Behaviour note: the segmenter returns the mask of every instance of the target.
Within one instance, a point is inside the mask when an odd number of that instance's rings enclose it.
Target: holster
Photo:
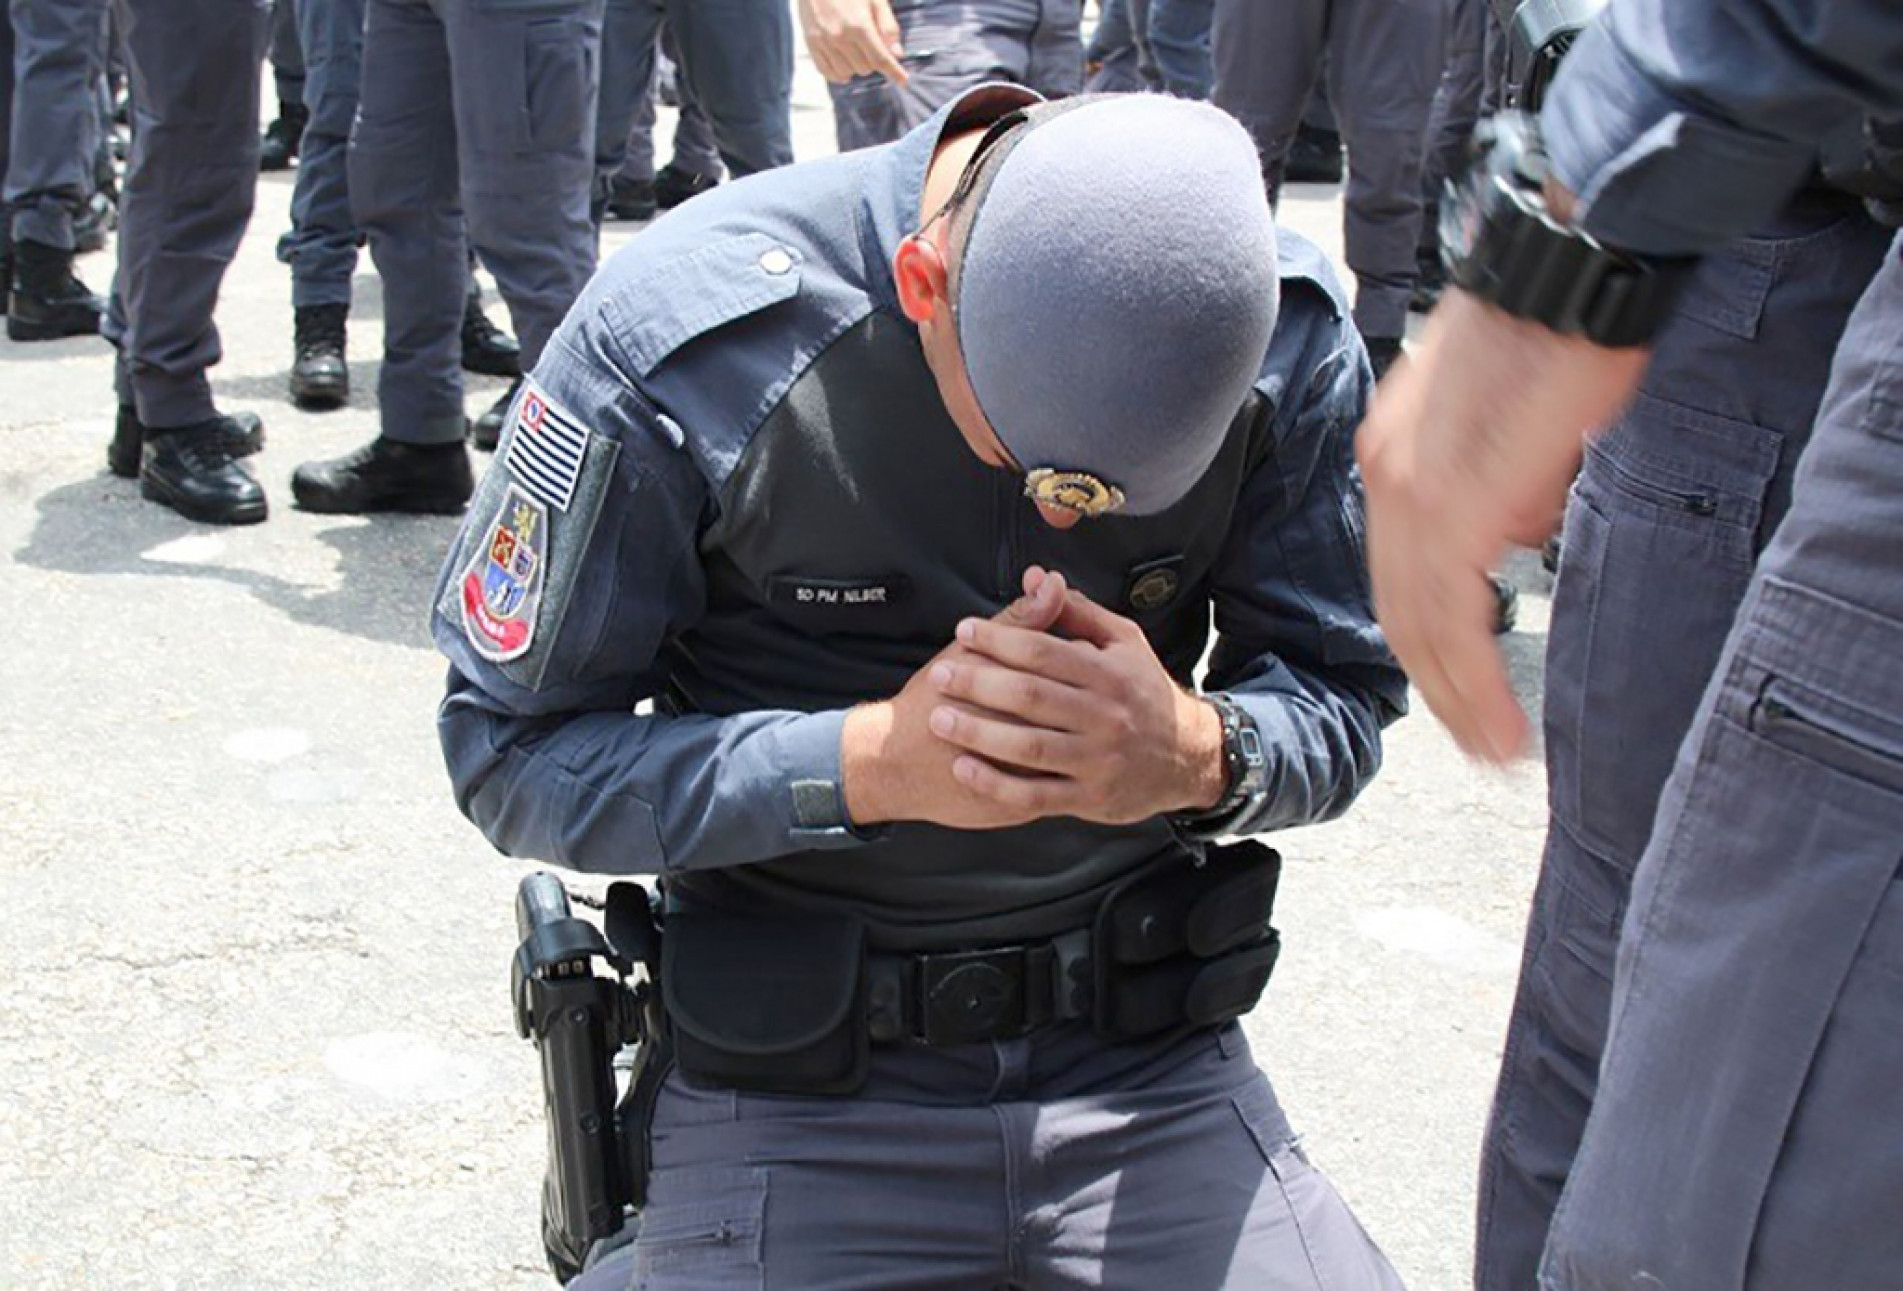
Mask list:
[[[1189,865],[1175,855],[1154,863],[1112,889],[1099,908],[1092,937],[1093,997],[1092,1022],[1097,1032],[1110,1038],[1131,1039],[1183,1024],[1214,1025],[1248,1013],[1261,996],[1279,955],[1280,938],[1270,923],[1280,870],[1280,856],[1271,848],[1249,839],[1209,848],[1201,865]]]
[[[850,1094],[865,1081],[870,1049],[865,992],[865,929],[857,920],[833,916],[761,917],[706,911],[670,911],[662,953],[661,984],[678,1069],[688,1082],[704,1087],[791,1094]]]

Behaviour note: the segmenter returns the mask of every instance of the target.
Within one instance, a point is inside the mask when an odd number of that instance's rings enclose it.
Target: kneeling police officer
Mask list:
[[[700,197],[618,254],[579,299],[528,380],[439,586],[433,632],[453,665],[439,728],[460,805],[502,851],[583,871],[660,875],[662,924],[650,1028],[668,1051],[623,1125],[646,1124],[639,1235],[574,1285],[718,1286],[1394,1288],[1399,1279],[1320,1173],[1307,1163],[1235,1020],[1258,999],[1275,958],[1273,851],[1211,840],[1324,820],[1343,812],[1379,765],[1381,727],[1401,711],[1405,684],[1371,618],[1350,439],[1371,379],[1342,291],[1318,250],[1273,225],[1247,134],[1211,107],[1144,94],[1043,103],[1021,87],[985,86],[967,93],[892,145],[758,175]],[[1201,693],[1191,687],[1213,611],[1218,636]]]

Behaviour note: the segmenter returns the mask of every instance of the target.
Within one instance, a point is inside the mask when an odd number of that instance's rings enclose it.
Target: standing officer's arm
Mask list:
[[[1765,223],[1799,186],[1814,164],[1818,141],[1862,111],[1883,119],[1903,116],[1903,7],[1886,0],[1616,0],[1570,52],[1541,115],[1554,197],[1588,235],[1623,251],[1676,257],[1701,253]],[[1554,332],[1453,290],[1431,317],[1422,342],[1385,382],[1359,439],[1370,499],[1370,557],[1382,625],[1422,696],[1468,753],[1503,761],[1523,749],[1528,734],[1490,629],[1492,601],[1482,578],[1510,542],[1537,540],[1558,514],[1582,437],[1607,424],[1636,387],[1648,353],[1641,347],[1610,349]]]
[[[531,632],[526,643],[479,617],[479,599],[499,524],[514,533],[506,510],[530,483],[514,466],[521,426],[513,426],[478,494],[442,577],[432,627],[436,643],[450,660],[449,689],[438,715],[439,732],[458,805],[501,851],[587,871],[641,873],[741,864],[802,849],[854,845],[838,800],[841,712],[752,711],[730,717],[635,715],[635,704],[660,692],[662,647],[703,613],[705,589],[695,545],[712,505],[705,477],[679,437],[608,363],[581,356],[566,326],[536,371],[539,386],[585,430],[589,444],[566,511],[544,504],[547,543],[537,555]]]

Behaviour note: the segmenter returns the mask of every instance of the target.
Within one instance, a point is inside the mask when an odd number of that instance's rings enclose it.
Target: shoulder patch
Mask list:
[[[476,654],[493,662],[506,662],[523,656],[533,644],[537,612],[541,603],[548,552],[548,512],[542,502],[512,483],[493,517],[485,527],[485,536],[462,575],[460,589],[463,630]]]
[[[730,236],[654,263],[628,276],[602,306],[617,338],[639,377],[648,377],[664,360],[689,341],[798,294],[802,257],[799,250],[761,232]]]

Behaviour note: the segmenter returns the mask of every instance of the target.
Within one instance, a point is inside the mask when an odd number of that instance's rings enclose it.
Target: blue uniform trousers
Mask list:
[[[842,152],[889,142],[921,123],[963,91],[990,80],[1020,83],[1050,98],[1080,93],[1083,80],[1081,0],[893,0],[892,9],[900,27],[908,85],[896,86],[877,76],[858,77],[842,85],[830,85],[838,144]]]
[[[605,194],[606,186],[616,175],[634,180],[652,180],[656,172],[653,133],[656,120],[654,93],[658,64],[657,47],[678,53],[666,26],[667,0],[609,0],[604,15],[600,103],[597,122],[596,163],[598,190]],[[684,71],[677,76],[680,110],[673,143],[673,165],[693,175],[718,176],[722,167],[718,140]],[[762,141],[743,146],[743,151],[768,156],[773,148]]]
[[[281,105],[295,105],[303,102],[306,94],[307,56],[302,42],[301,15],[302,0],[273,0],[268,60],[271,65],[277,98]]]
[[[624,1291],[630,1284],[645,1291],[772,1286],[814,1291],[891,1287],[915,1291],[1069,1291],[1107,1287],[1178,1287],[1217,1291],[1399,1291],[1401,1281],[1327,1180],[1303,1155],[1237,1024],[1172,1040],[1109,1047],[1078,1025],[1053,1028],[1019,1040],[935,1049],[912,1045],[875,1051],[866,1090],[851,1098],[776,1097],[694,1089],[672,1074],[661,1091],[654,1116],[653,1171],[638,1240],[569,1283],[571,1291]]]
[[[1480,114],[1484,85],[1484,38],[1488,7],[1486,0],[1449,0],[1445,66],[1430,113],[1422,181],[1423,211],[1418,246],[1427,253],[1436,253],[1439,246],[1438,214],[1443,188],[1448,178],[1459,173]]]
[[[1331,103],[1349,154],[1345,220],[1345,257],[1358,282],[1354,317],[1364,336],[1396,339],[1403,335],[1416,269],[1426,128],[1442,70],[1447,0],[1218,0],[1213,30],[1214,102],[1240,119],[1254,137],[1272,197],[1278,193],[1285,159],[1326,59]]]
[[[296,0],[297,23],[305,61],[304,103],[310,115],[303,136],[291,208],[292,226],[279,241],[276,255],[292,269],[294,308],[348,304],[351,300],[351,280],[357,264],[359,232],[351,213],[347,144],[359,104],[366,0]]]
[[[705,119],[726,169],[738,177],[790,164],[793,159],[790,124],[793,47],[791,8],[780,0],[609,0],[604,40],[602,101],[597,140],[597,162],[604,179],[622,168],[628,136],[651,86],[654,50],[663,21],[676,53],[684,104],[691,101]]]
[[[259,150],[259,90],[270,15],[264,0],[114,0],[127,52],[135,123],[120,212],[118,269],[103,332],[118,349],[115,381],[120,404],[135,404],[140,420],[149,428],[173,428],[203,421],[215,414],[206,372],[222,355],[213,313],[224,274],[241,240],[253,207]]]
[[[597,234],[590,213],[602,0],[477,4],[470,0],[370,0],[367,11],[359,116],[349,152],[348,182],[354,218],[367,235],[384,287],[385,350],[378,388],[382,435],[406,443],[448,443],[464,434],[459,334],[469,279],[464,227],[509,307],[527,371],[594,270]]]
[[[1542,1248],[1591,1114],[1610,1089],[1599,1084],[1600,1059],[1618,1065],[1628,1056],[1606,1050],[1622,921],[1632,937],[1652,913],[1684,919],[1658,972],[1685,973],[1685,981],[1647,980],[1675,993],[1708,976],[1730,939],[1756,935],[1768,963],[1802,951],[1776,926],[1723,925],[1771,896],[1742,871],[1729,876],[1731,842],[1694,840],[1667,810],[1654,833],[1654,811],[1761,551],[1779,526],[1846,318],[1885,253],[1888,234],[1838,203],[1792,210],[1778,227],[1708,259],[1658,348],[1642,394],[1624,421],[1591,447],[1570,505],[1550,636],[1545,713],[1551,823],[1483,1159],[1475,1279],[1478,1291],[1520,1291],[1535,1284]],[[1644,1050],[1629,1055],[1649,1072],[1639,1118],[1683,1113],[1746,1077],[1748,1067],[1731,1070],[1696,1037],[1647,1028]],[[1676,895],[1650,913],[1643,908],[1647,869],[1660,863],[1646,846],[1672,832],[1701,858],[1691,862],[1723,897],[1703,909]],[[1707,1185],[1692,1181],[1750,1140],[1776,1141],[1782,1129],[1754,1125],[1730,1144],[1719,1139],[1734,1110],[1715,1107],[1711,1125],[1675,1143],[1716,1154],[1710,1163],[1660,1159],[1649,1165],[1693,1192]],[[1715,1257],[1738,1233],[1711,1247],[1686,1246],[1700,1268],[1697,1277],[1662,1280],[1670,1288],[1739,1287],[1738,1269]],[[1709,786],[1721,794],[1779,798],[1777,782],[1720,777]],[[1613,1153],[1627,1162],[1653,1154],[1628,1136],[1653,1131],[1612,1119]],[[1595,1245],[1622,1245],[1598,1206],[1576,1233]],[[1705,995],[1714,1019],[1757,1000]],[[1775,863],[1796,867],[1808,858],[1787,834]],[[1828,1279],[1765,1286],[1851,1286]]]
[[[92,162],[99,144],[99,125],[93,87],[103,64],[106,0],[5,0],[5,17],[0,19],[0,167],[12,237],[68,250],[74,248],[73,217],[92,190]]]
[[[1150,0],[1147,37],[1163,90],[1178,96],[1202,100],[1210,97],[1214,77],[1210,44],[1215,0]]]

